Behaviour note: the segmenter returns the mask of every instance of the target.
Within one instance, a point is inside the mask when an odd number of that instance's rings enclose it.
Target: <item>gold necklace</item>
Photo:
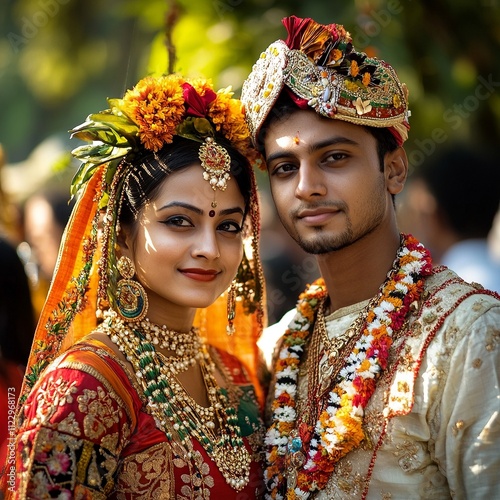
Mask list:
[[[123,322],[114,312],[110,311],[105,314],[105,320],[98,328],[106,333],[133,366],[138,379],[148,400],[148,407],[154,415],[158,427],[163,430],[171,444],[182,449],[185,460],[189,460],[195,455],[191,438],[195,438],[214,461],[229,485],[237,491],[242,490],[249,482],[251,458],[242,438],[236,410],[230,406],[228,398],[220,389],[215,378],[215,366],[205,345],[200,341],[200,352],[196,359],[199,363],[210,404],[208,408],[200,405],[188,394],[167,365],[158,354],[152,342],[148,340],[138,324]]]
[[[301,420],[311,424],[317,419],[324,396],[329,392],[345,362],[345,353],[350,353],[363,332],[363,327],[367,316],[378,296],[371,299],[351,324],[342,334],[330,339],[327,331],[325,319],[325,310],[326,296],[318,308],[314,329],[312,334],[306,363],[309,376],[307,399]],[[321,363],[323,356],[326,356],[325,362]]]
[[[147,317],[139,322],[140,327],[146,338],[149,341],[156,347],[173,352],[175,355],[170,356],[162,355],[166,358],[166,363],[172,373],[177,374],[187,370],[190,366],[194,366],[200,356],[201,348],[201,341],[198,330],[194,327],[188,332],[179,332],[169,329],[164,325],[160,326],[153,323]]]

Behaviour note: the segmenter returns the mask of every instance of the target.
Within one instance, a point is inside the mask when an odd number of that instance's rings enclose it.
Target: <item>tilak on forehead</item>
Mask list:
[[[299,107],[305,109],[310,108],[322,116],[333,119],[337,119],[359,125],[388,128],[401,146],[408,137],[409,124],[408,92],[405,84],[400,82],[395,71],[388,63],[355,50],[350,35],[341,24],[322,25],[309,18],[303,19],[293,16],[282,19],[289,35],[287,39],[274,42],[262,53],[243,85],[241,99],[246,109],[246,117],[254,144],[257,142],[259,131],[282,92],[287,92]]]

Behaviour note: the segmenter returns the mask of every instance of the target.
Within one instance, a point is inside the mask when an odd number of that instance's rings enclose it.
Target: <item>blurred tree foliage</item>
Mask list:
[[[500,0],[355,0],[307,0],[117,0],[2,0],[0,53],[1,97],[0,139],[10,163],[24,160],[36,145],[53,134],[64,134],[73,126],[82,122],[89,113],[106,107],[106,97],[118,97],[145,74],[166,72],[173,63],[175,70],[191,75],[202,74],[212,77],[217,87],[232,85],[238,96],[243,80],[260,52],[276,39],[286,37],[280,18],[293,14],[326,23],[333,22],[343,23],[351,33],[356,47],[390,61],[410,88],[411,132],[407,150],[414,169],[441,144],[451,139],[468,140],[481,144],[496,144],[500,136]],[[169,38],[175,47],[175,59],[167,56]]]

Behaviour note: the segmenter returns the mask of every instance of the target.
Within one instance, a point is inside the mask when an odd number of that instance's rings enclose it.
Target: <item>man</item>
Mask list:
[[[389,64],[356,51],[346,30],[340,25],[325,25],[292,16],[283,21],[288,31],[288,40],[275,42],[260,56],[243,87],[242,96],[255,143],[264,151],[276,211],[287,230],[303,249],[316,255],[321,278],[301,295],[294,314],[277,346],[268,408],[267,459],[266,482],[269,498],[475,498],[500,498],[500,415],[499,369],[500,365],[500,296],[465,282],[449,269],[433,267],[429,252],[413,236],[399,233],[393,197],[402,191],[407,175],[407,158],[402,146],[409,131],[407,91]]]

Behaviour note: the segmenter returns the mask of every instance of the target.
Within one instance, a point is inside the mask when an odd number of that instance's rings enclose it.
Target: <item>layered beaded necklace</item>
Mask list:
[[[146,319],[139,323],[125,322],[112,311],[106,311],[99,330],[107,334],[132,365],[136,376],[141,384],[158,427],[163,430],[172,446],[181,449],[186,460],[192,459],[195,454],[191,438],[198,440],[208,454],[214,461],[228,484],[237,491],[241,490],[249,483],[250,465],[251,460],[242,438],[236,410],[230,405],[228,396],[219,388],[215,376],[215,365],[211,358],[207,347],[200,338],[196,328],[187,333],[177,332],[155,325]],[[176,377],[178,373],[186,370],[195,363],[199,364],[208,395],[209,406],[205,407],[197,403],[186,391]],[[175,352],[175,356],[167,357],[157,352],[155,346]]]
[[[265,476],[268,498],[307,499],[313,493],[324,488],[338,461],[362,442],[364,435],[362,427],[364,410],[376,388],[376,382],[387,365],[394,334],[402,328],[409,312],[419,299],[423,289],[425,277],[431,274],[431,258],[429,253],[412,235],[402,235],[402,242],[393,265],[379,291],[355,323],[357,329],[342,337],[343,347],[327,363],[327,376],[316,373],[310,382],[308,406],[316,406],[308,409],[305,416],[297,414],[298,375],[305,348],[317,315],[328,295],[324,281],[320,278],[299,297],[297,312],[284,336],[275,367],[276,381],[274,399],[272,406],[272,423],[265,438],[267,466]],[[326,331],[323,315],[318,315],[311,344],[319,343],[321,320]],[[318,351],[318,345],[311,345],[311,351]]]
[[[175,356],[168,357],[170,371],[175,374],[185,371],[191,366],[195,365],[196,361],[200,359],[202,351],[201,346],[201,340],[197,331],[194,327],[188,332],[178,332],[168,329],[165,325],[159,326],[150,322],[148,318],[144,318],[139,324],[140,329],[147,341],[152,343],[156,347],[174,352]],[[131,340],[137,342],[137,336]]]

